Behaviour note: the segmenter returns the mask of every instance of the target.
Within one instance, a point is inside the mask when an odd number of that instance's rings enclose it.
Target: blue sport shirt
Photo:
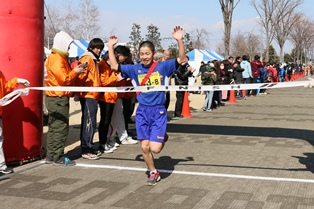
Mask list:
[[[150,78],[156,78],[159,72],[160,80],[156,79],[150,79],[146,82],[146,86],[148,85],[150,86],[165,85],[165,78],[170,76],[174,72],[176,71],[179,65],[176,59],[167,60],[162,62],[158,62],[156,67],[153,72]],[[142,64],[136,64],[134,65],[119,65],[122,75],[122,77],[131,79],[134,86],[140,86],[139,79],[143,78],[147,73],[151,67],[146,67]],[[139,103],[148,106],[153,106],[164,105],[165,99],[165,91],[157,91],[155,92],[142,92],[138,95],[137,99]]]

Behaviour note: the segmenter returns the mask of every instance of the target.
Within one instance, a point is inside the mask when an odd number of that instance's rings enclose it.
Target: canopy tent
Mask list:
[[[70,46],[70,51],[69,49],[70,56],[68,56],[72,58],[78,56],[80,57],[87,49],[89,42],[88,42],[85,40],[74,40]],[[103,51],[102,49],[101,55],[103,55],[108,49],[106,42]],[[126,43],[117,43],[116,46],[121,45],[126,45]]]
[[[87,52],[88,42],[85,40],[75,40],[71,43],[69,51],[69,57],[73,57],[71,58],[78,56],[80,57],[86,50]]]
[[[189,64],[196,70],[194,73],[195,77],[198,74],[200,65],[203,60],[205,62],[210,61],[217,60],[219,61],[224,59],[224,56],[217,52],[210,50],[206,50],[194,49],[186,54],[189,58]]]
[[[224,56],[214,51],[210,50],[205,50],[195,49],[186,54],[189,57],[190,61],[206,61],[219,60],[223,60],[224,58]]]

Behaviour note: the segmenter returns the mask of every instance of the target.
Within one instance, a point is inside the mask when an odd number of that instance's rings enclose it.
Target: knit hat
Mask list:
[[[64,54],[68,54],[68,49],[70,45],[73,41],[73,39],[70,35],[63,31],[61,31],[57,33],[54,38],[53,47],[54,50],[59,52],[60,53]]]

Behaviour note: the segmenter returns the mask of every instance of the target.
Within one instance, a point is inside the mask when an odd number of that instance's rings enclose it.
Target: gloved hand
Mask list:
[[[19,84],[21,84],[25,86],[26,87],[27,87],[31,84],[30,83],[28,80],[21,78],[17,78],[18,85]]]

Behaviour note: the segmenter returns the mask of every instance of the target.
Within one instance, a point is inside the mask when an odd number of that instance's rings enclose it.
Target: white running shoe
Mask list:
[[[112,149],[114,148],[107,144],[104,145],[100,144],[99,149],[101,152],[108,154],[109,153],[113,153],[114,150]]]
[[[138,143],[138,141],[133,139],[133,138],[129,136],[130,137],[128,137],[125,139],[121,141],[121,144],[125,145],[136,144]]]

